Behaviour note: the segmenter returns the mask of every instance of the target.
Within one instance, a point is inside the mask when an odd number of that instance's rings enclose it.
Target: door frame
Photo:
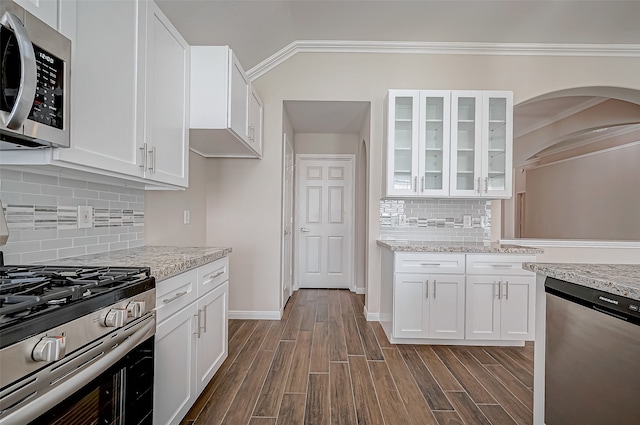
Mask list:
[[[281,241],[281,272],[280,295],[280,313],[283,313],[288,297],[285,301],[284,288],[288,272],[285,268],[286,262],[285,256],[286,252],[285,245],[287,220],[286,201],[286,194],[287,188],[286,183],[287,163],[286,165],[287,150],[290,149],[293,157],[292,169],[291,206],[291,220],[292,224],[291,233],[295,225],[295,181],[296,177],[295,168],[295,151],[289,138],[285,132],[283,138],[282,165],[283,163],[282,176],[282,194]],[[289,291],[289,297],[297,289],[294,284],[295,280],[295,240],[291,234],[291,245],[289,254],[291,267],[293,271],[291,275],[291,279]]]
[[[356,155],[352,154],[295,154],[294,180],[293,225],[293,229],[298,229],[298,198],[297,193],[300,187],[299,173],[301,162],[306,160],[347,161],[351,162],[351,177],[352,179],[351,190],[348,195],[352,200],[353,211],[349,225],[351,230],[351,242],[349,248],[352,265],[349,278],[350,280],[349,291],[356,292],[355,271],[356,267],[355,242],[356,232],[355,219],[356,199],[355,195],[356,177]],[[293,290],[297,291],[300,288],[299,283],[299,268],[294,266],[298,263],[298,248],[300,244],[298,231],[294,231],[292,258],[294,268],[293,279],[294,277]]]

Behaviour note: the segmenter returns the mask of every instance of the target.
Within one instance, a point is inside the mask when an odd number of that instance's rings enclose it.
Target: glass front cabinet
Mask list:
[[[418,197],[441,197],[449,195],[450,129],[450,91],[390,90],[386,105],[388,109],[387,134],[387,192],[387,196]]]
[[[388,119],[386,123],[387,156],[386,197],[410,197],[511,198],[512,167],[513,101],[512,92],[466,91],[389,90],[386,105]]]

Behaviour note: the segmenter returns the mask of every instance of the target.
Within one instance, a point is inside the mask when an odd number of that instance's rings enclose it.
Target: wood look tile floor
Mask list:
[[[399,345],[390,344],[378,322],[367,322],[363,314],[364,297],[344,290],[304,289],[296,292],[288,302],[281,321],[229,320],[229,356],[180,425],[272,425],[276,424],[335,425],[359,424],[368,425],[459,425],[492,424],[497,425],[532,424],[533,344],[522,347],[490,347]]]

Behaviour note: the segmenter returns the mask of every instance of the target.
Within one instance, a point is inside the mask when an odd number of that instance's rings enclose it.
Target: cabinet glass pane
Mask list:
[[[413,114],[413,97],[397,97],[395,100],[395,124],[394,141],[394,177],[393,184],[395,189],[412,189],[412,184],[411,180],[412,174],[413,124],[412,120]]]
[[[440,97],[431,98],[429,96],[426,100],[425,129],[425,144],[424,160],[425,166],[425,173],[423,183],[426,190],[442,189],[443,181],[443,157],[444,153],[443,149],[444,99]]]
[[[489,106],[488,163],[488,171],[487,190],[505,190],[506,146],[507,110],[506,99],[502,98],[489,98]]]
[[[476,120],[476,99],[473,97],[460,97],[458,100],[458,120],[456,124],[457,138],[457,150],[455,154],[457,158],[457,165],[456,188],[459,190],[474,190],[475,149],[476,143],[475,136]]]

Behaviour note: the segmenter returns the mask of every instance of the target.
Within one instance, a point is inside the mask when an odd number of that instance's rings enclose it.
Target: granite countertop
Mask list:
[[[149,267],[152,275],[159,281],[188,270],[211,262],[229,255],[233,250],[229,247],[186,247],[164,246],[145,246],[140,247],[60,259],[43,263],[64,266],[108,266],[131,267]]]
[[[429,252],[452,253],[496,253],[519,254],[539,254],[544,252],[542,249],[508,244],[492,243],[471,243],[428,241],[402,240],[377,240],[378,245],[396,252]]]
[[[565,263],[524,263],[523,268],[537,273],[587,287],[604,291],[609,293],[626,297],[640,301],[640,264],[587,264]]]

